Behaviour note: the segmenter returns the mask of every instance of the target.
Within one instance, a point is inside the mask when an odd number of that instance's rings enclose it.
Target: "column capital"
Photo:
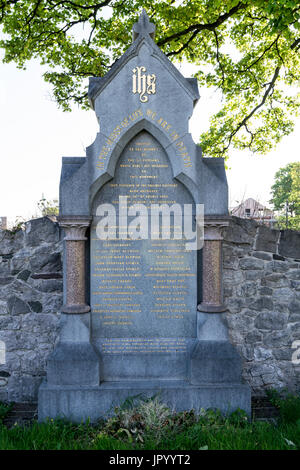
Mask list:
[[[204,218],[204,240],[223,240],[222,231],[222,229],[228,226],[229,225],[230,217],[228,216],[221,216],[205,215]]]
[[[60,227],[62,227],[65,231],[66,237],[65,235],[64,240],[69,241],[82,241],[87,240],[85,233],[87,229],[91,223],[92,217],[88,216],[77,216],[71,215],[73,216],[62,216],[58,218],[58,222]]]

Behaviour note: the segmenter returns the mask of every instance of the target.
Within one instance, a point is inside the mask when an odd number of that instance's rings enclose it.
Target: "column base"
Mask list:
[[[210,313],[219,313],[224,312],[228,309],[227,308],[225,304],[217,305],[202,303],[198,305],[197,310],[201,312]]]
[[[231,343],[225,340],[199,340],[196,343],[191,355],[190,372],[190,382],[194,385],[219,384],[234,384],[241,383],[242,379],[242,362],[239,355]]]
[[[90,312],[91,308],[89,305],[83,304],[75,304],[73,305],[64,305],[61,310],[62,313],[73,314],[77,314],[86,313]]]
[[[56,347],[47,360],[47,380],[48,384],[60,386],[69,385],[98,385],[100,382],[100,363],[99,358],[92,345],[87,342],[60,342]]]

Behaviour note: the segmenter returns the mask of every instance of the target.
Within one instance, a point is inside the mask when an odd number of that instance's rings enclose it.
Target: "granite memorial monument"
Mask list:
[[[241,408],[250,414],[250,388],[241,382],[241,360],[228,338],[222,289],[222,230],[228,223],[228,203],[227,184],[223,159],[203,158],[200,147],[194,143],[188,129],[188,123],[199,97],[196,79],[184,78],[154,42],[155,28],[144,11],[133,27],[133,43],[103,78],[90,78],[89,99],[101,127],[93,144],[88,148],[86,157],[64,157],[62,162],[59,223],[64,233],[64,304],[61,310],[61,324],[60,339],[47,363],[47,377],[39,390],[39,420],[61,416],[77,422],[89,418],[93,421],[107,414],[128,397],[158,395],[174,410],[218,408],[225,413]],[[150,207],[189,206],[195,228],[197,205],[204,205],[204,247],[200,250],[187,249],[184,238],[164,237],[160,229],[154,237],[129,237],[127,230],[130,225],[130,206],[140,207],[139,227],[150,227]],[[115,237],[98,237],[105,214]],[[108,214],[112,205],[116,208],[109,220]],[[171,217],[171,229],[176,226],[175,216]],[[137,224],[131,231],[137,233]]]

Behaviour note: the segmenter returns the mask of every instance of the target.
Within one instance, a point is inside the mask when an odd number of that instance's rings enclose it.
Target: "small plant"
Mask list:
[[[300,394],[294,395],[283,390],[281,396],[278,391],[274,390],[268,390],[267,394],[271,402],[279,411],[281,420],[286,423],[296,423],[300,426]]]
[[[229,415],[228,419],[228,423],[229,423],[232,425],[239,427],[243,427],[247,424],[249,423],[249,419],[245,411],[239,408]]]
[[[149,399],[143,399],[140,397],[132,397],[131,399],[127,399],[122,406],[115,409],[115,416],[108,420],[101,435],[105,434],[120,438],[125,438],[125,440],[140,442],[144,442],[145,435],[155,437],[156,442],[160,440],[164,427],[169,425],[172,413],[169,408],[165,405],[161,403],[157,397],[153,397]]]
[[[20,230],[24,230],[25,228],[25,224],[26,220],[22,217],[21,216],[17,216],[10,230],[10,232],[12,232],[14,234]]]
[[[57,199],[48,200],[44,197],[42,197],[38,202],[37,204],[40,211],[43,217],[48,216],[58,216],[59,212],[59,208],[58,201]]]
[[[2,423],[4,419],[12,408],[12,404],[11,403],[7,404],[9,403],[0,402],[0,424]]]

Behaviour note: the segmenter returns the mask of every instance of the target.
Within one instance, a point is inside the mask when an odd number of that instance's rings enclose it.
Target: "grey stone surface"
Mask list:
[[[263,269],[264,265],[264,264],[263,260],[250,257],[248,257],[240,260],[239,264],[242,270],[243,269],[252,270]]]
[[[266,329],[267,330],[282,330],[286,326],[287,322],[288,315],[276,312],[261,312],[256,318],[255,322],[255,326],[259,329],[262,330]]]
[[[3,260],[3,256],[7,256],[12,254],[19,249],[22,245],[24,237],[24,234],[22,230],[18,230],[17,232],[11,232],[7,230],[0,230],[0,254],[1,255]],[[8,259],[10,258],[5,258]]]
[[[249,304],[249,307],[254,310],[260,311],[264,309],[271,310],[272,310],[273,306],[273,302],[271,298],[266,296],[261,296],[261,297],[254,301]]]
[[[48,359],[47,362],[47,380],[49,384],[57,385],[98,385],[100,382],[99,358],[89,342],[83,342],[79,343],[73,342],[60,342]]]
[[[290,230],[283,230],[285,231],[281,231],[280,241],[278,249],[278,253],[281,255],[289,258],[300,259],[300,234],[299,230],[298,232]]]
[[[280,231],[276,230],[271,230],[266,226],[262,225],[258,227],[258,229],[255,244],[255,249],[258,251],[264,251],[268,252],[277,253],[277,247],[279,240],[280,235]]]
[[[290,304],[289,303],[288,308],[290,312],[290,313],[299,314],[300,317],[300,301],[298,300],[292,300]]]
[[[254,241],[256,233],[257,226],[258,225],[249,220],[236,217],[232,217],[233,223],[228,226],[224,231],[224,236],[226,241],[232,243],[238,244],[240,246],[245,244],[248,245],[253,246]]]
[[[96,210],[99,204],[118,200],[119,196],[128,196],[128,207],[137,201],[144,202],[148,207],[151,200],[159,204],[161,192],[166,203],[192,204],[193,200],[185,187],[179,182],[173,180],[167,157],[162,147],[149,133],[140,132],[125,148],[120,158],[112,183],[107,183],[96,196],[93,207],[94,222],[91,228],[91,284],[92,330],[93,340],[98,344],[100,338],[127,338],[131,340],[135,338],[169,338],[188,339],[196,336],[197,260],[196,251],[186,251],[182,240],[140,240],[134,241],[123,240],[110,241],[108,248],[107,242],[97,239],[96,228],[97,221]],[[141,179],[141,171],[139,163],[133,168],[129,163],[133,158],[139,161],[140,151],[132,151],[133,148],[139,148],[139,142],[143,142],[150,150],[143,159],[145,165],[151,166],[151,162],[155,159],[157,167],[148,170],[149,177]],[[150,176],[156,184],[164,188],[147,199],[146,189],[151,182]],[[122,300],[122,292],[130,291],[124,308],[120,308],[118,297]],[[175,300],[176,288],[181,290],[179,302]],[[139,188],[129,192],[127,187],[130,185]],[[103,356],[104,370],[106,370],[105,362],[112,360]],[[118,320],[121,314],[127,318],[126,322]],[[157,296],[163,296],[166,301],[156,300]],[[138,181],[141,186],[136,186],[132,181]],[[164,294],[164,289],[169,293],[169,297]],[[106,321],[109,315],[113,321]],[[131,274],[132,269],[135,274],[134,279]],[[176,317],[175,311],[181,312]],[[149,216],[148,222],[150,227],[151,221]],[[101,295],[104,289],[107,294]],[[136,309],[130,306],[136,304]],[[101,272],[106,273],[102,277]]]
[[[235,349],[229,341],[224,341],[198,340],[191,354],[190,377],[190,381],[192,385],[200,384],[204,385],[213,383],[220,384],[224,383],[235,384],[241,383],[241,359]]]
[[[240,232],[240,225],[234,217],[231,221],[232,228],[225,235],[224,249],[226,254],[229,248],[231,260],[224,271],[226,288],[225,293],[229,310],[227,314],[230,336],[243,358],[243,377],[250,384],[255,394],[263,394],[267,388],[287,388],[291,391],[299,390],[299,369],[292,361],[292,344],[295,339],[299,339],[296,325],[298,324],[299,301],[296,297],[298,286],[297,282],[299,268],[293,258],[286,256],[284,260],[275,259],[273,255],[277,255],[277,245],[279,233],[272,231],[266,227],[261,228],[252,220],[247,221],[252,227],[248,232],[252,239],[253,243],[249,242],[250,249],[241,258],[241,238],[233,238],[232,233]],[[290,237],[291,243],[290,254],[295,252],[294,244],[298,237]],[[252,259],[258,259],[262,264],[258,267],[251,267]],[[280,240],[283,236],[285,231],[280,233]],[[248,240],[244,233],[243,239]],[[248,297],[247,292],[252,293]]]
[[[273,255],[270,253],[262,251],[256,251],[251,255],[253,256],[260,259],[270,261],[273,259]]]
[[[1,375],[5,374],[5,383],[0,382],[0,395],[5,400],[21,402],[37,400],[38,387],[45,376],[46,359],[53,348],[58,335],[58,314],[62,301],[62,296],[60,290],[45,294],[32,286],[30,262],[37,263],[36,253],[40,248],[42,252],[53,253],[60,253],[62,248],[59,239],[58,225],[49,219],[45,221],[38,219],[38,223],[33,221],[34,232],[30,234],[30,243],[34,241],[39,245],[29,246],[26,240],[25,233],[21,230],[17,232],[5,232],[5,237],[0,230],[0,252],[5,254],[0,255],[1,264],[5,264],[6,268],[5,274],[13,279],[12,281],[2,286],[0,292],[0,344],[5,346],[5,357],[0,353],[0,358],[6,362],[0,364]],[[57,272],[62,274],[57,263]],[[2,272],[0,268],[0,277]]]
[[[24,314],[29,313],[30,309],[27,303],[26,303],[21,299],[14,295],[8,298],[8,302],[7,303],[9,312],[11,315]]]
[[[90,326],[89,315],[70,315],[62,314],[60,332],[60,339],[56,347],[47,360],[47,383],[53,385],[89,385],[94,386],[100,384],[100,375],[99,358],[90,342]]]
[[[33,219],[26,223],[25,234],[25,242],[27,246],[37,246],[44,242],[48,243],[59,242],[59,232],[55,222],[53,222],[49,217],[44,217],[37,219]]]
[[[124,402],[128,396],[152,397],[157,396],[172,409],[179,411],[190,409],[200,412],[201,408],[218,408],[225,414],[231,413],[238,408],[245,410],[250,416],[250,388],[246,385],[232,384],[193,386],[179,381],[169,382],[147,383],[141,381],[116,384],[108,382],[98,387],[54,386],[43,383],[39,390],[39,420],[43,421],[48,417],[53,418],[58,417],[71,419],[75,422],[81,422],[88,419],[93,423],[101,417],[107,417],[113,413],[114,408]]]

